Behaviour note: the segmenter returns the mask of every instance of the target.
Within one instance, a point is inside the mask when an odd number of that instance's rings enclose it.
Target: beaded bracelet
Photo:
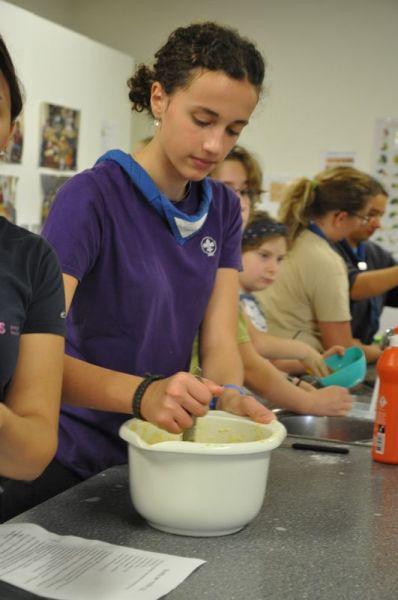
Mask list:
[[[157,380],[165,378],[161,375],[147,375],[140,384],[139,384],[134,393],[132,401],[132,416],[135,418],[143,419],[141,412],[141,403],[144,395],[146,391],[150,384]]]

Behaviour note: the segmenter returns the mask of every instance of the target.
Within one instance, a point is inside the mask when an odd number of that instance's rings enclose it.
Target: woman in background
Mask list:
[[[358,345],[363,349],[369,362],[376,361],[381,351],[375,344],[365,345],[352,337],[351,326],[349,281],[346,266],[331,244],[345,238],[361,227],[367,219],[371,199],[384,193],[381,184],[370,175],[349,167],[337,167],[320,173],[312,180],[301,178],[289,185],[280,209],[280,219],[288,226],[291,248],[285,259],[283,269],[276,283],[259,295],[264,304],[270,330],[274,335],[304,341],[321,353],[336,344],[346,347]]]
[[[31,480],[37,478],[53,457],[56,449],[64,348],[63,337],[65,326],[64,297],[61,274],[57,260],[53,252],[44,240],[0,217],[0,487],[0,520],[4,521],[15,511],[24,510],[23,491],[29,488],[29,483],[19,482],[21,493],[20,502],[17,506],[9,493],[16,480]],[[14,121],[22,110],[22,96],[12,61],[4,42],[0,35],[0,150],[4,150],[12,134]]]

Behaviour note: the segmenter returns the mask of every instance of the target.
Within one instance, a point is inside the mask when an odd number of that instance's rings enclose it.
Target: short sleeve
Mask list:
[[[27,308],[25,321],[22,332],[23,334],[32,333],[49,333],[61,335],[65,335],[65,298],[61,270],[55,254],[42,239],[40,250],[35,257],[31,255],[30,267],[32,270],[32,288],[31,297]]]
[[[43,229],[43,235],[54,249],[60,262],[62,271],[76,278],[81,281],[85,274],[89,272],[94,265],[98,255],[101,243],[103,213],[101,193],[89,170],[75,176],[63,185],[60,189],[53,204]]]
[[[237,338],[238,344],[241,344],[246,343],[251,341],[250,335],[247,329],[243,314],[241,309],[240,308],[239,315],[237,333]]]
[[[224,200],[225,204],[223,224],[224,223],[223,243],[219,266],[221,268],[232,268],[242,271],[241,254],[242,220],[239,198],[230,190],[226,186],[222,186],[224,189]]]
[[[313,288],[312,304],[316,321],[336,322],[350,321],[351,317],[349,306],[349,283],[347,271],[343,260],[338,254],[334,252],[324,256],[324,261],[313,261],[313,271],[307,276],[311,277]]]

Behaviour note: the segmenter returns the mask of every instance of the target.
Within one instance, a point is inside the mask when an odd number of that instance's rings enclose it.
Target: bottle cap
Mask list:
[[[392,336],[391,335],[389,342],[389,346],[392,347],[398,347],[398,335],[396,334]]]

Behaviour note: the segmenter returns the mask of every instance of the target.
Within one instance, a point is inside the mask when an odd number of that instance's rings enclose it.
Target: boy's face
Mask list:
[[[261,246],[254,250],[250,250],[243,252],[242,257],[243,270],[239,275],[240,285],[243,291],[250,292],[260,291],[271,285],[278,275],[282,261],[287,251],[286,239],[283,237],[274,237],[264,242]]]

